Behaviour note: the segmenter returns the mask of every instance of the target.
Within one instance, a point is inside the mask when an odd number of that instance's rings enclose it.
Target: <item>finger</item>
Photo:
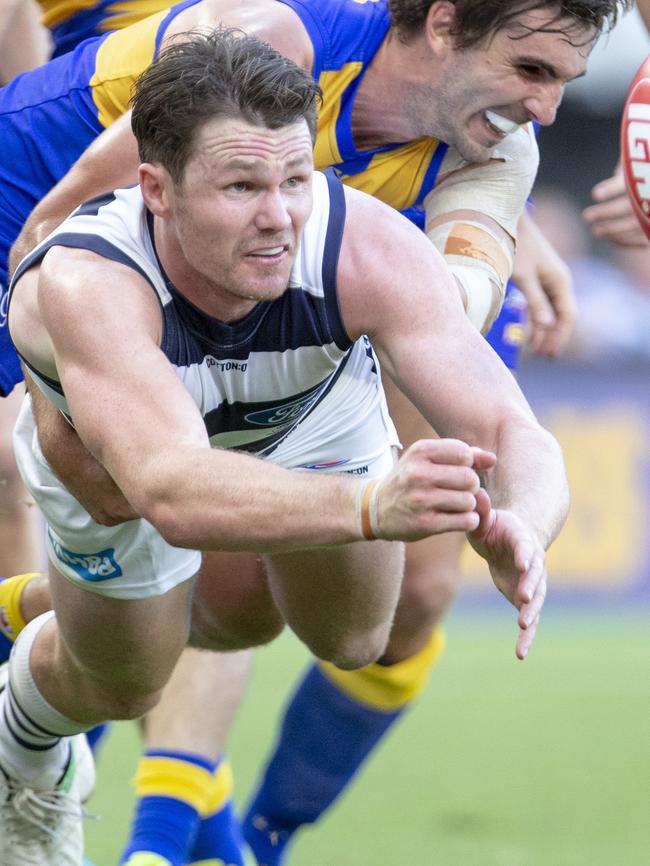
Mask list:
[[[518,624],[521,629],[525,630],[529,628],[539,617],[545,601],[547,589],[546,578],[539,583],[539,584],[531,601],[520,608],[518,619]]]
[[[479,523],[478,513],[474,510],[457,513],[452,513],[437,511],[433,511],[423,516],[420,522],[421,531],[418,537],[449,532],[456,532],[471,533],[476,529]]]
[[[516,646],[516,655],[519,660],[524,660],[527,656],[535,638],[539,624],[539,617],[525,630],[519,630]]]
[[[411,447],[417,446],[419,451],[433,463],[464,466],[472,467],[474,460],[474,456],[473,449],[466,443],[457,439],[444,438],[442,439],[433,439],[421,440]]]
[[[434,464],[426,466],[428,486],[424,488],[425,493],[434,493],[438,490],[443,494],[449,491],[462,491],[474,495],[480,487],[480,480],[478,474],[473,468],[465,466]]]
[[[618,196],[625,192],[625,180],[622,172],[616,172],[614,175],[594,185],[591,191],[592,198],[597,201],[602,201],[611,197]]]
[[[482,487],[475,496],[476,504],[475,512],[478,518],[478,523],[472,534],[477,541],[480,541],[486,537],[490,530],[493,522],[493,513],[489,496]]]
[[[476,508],[476,499],[474,493],[467,491],[458,491],[442,489],[438,487],[431,492],[422,503],[424,507],[423,510],[435,512],[452,513],[475,512]]]
[[[478,447],[472,447],[473,458],[473,466],[476,471],[484,471],[494,467],[496,465],[497,459],[496,454],[491,451],[487,451]]]
[[[552,357],[559,355],[564,349],[568,343],[574,330],[577,317],[577,308],[570,271],[557,271],[549,282],[547,287],[549,297],[555,313],[555,326],[549,330],[543,347],[546,354]]]
[[[625,239],[629,236],[635,241],[635,244],[641,245],[639,240],[643,239],[647,241],[639,224],[635,215],[629,213],[615,219],[605,220],[604,219],[592,224],[591,229],[591,233],[596,237],[601,237],[610,239],[618,243],[625,243]]]
[[[517,551],[515,555],[515,563],[521,575],[517,588],[517,598],[520,603],[516,607],[528,604],[533,598],[541,582],[545,580],[545,557],[542,551],[535,551],[530,554],[524,554],[520,562]]]
[[[539,281],[535,278],[528,277],[525,282],[520,282],[519,287],[526,297],[527,305],[528,333],[528,347],[535,352],[539,352],[545,341],[548,330],[555,326],[556,318],[551,304]]]
[[[625,189],[623,193],[602,203],[586,207],[583,211],[583,215],[587,222],[600,221],[622,217],[626,216],[632,212],[632,207],[630,199]]]

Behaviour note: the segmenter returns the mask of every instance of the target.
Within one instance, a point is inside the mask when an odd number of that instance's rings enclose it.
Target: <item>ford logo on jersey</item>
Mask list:
[[[48,530],[48,536],[54,553],[61,563],[69,567],[83,580],[97,582],[120,577],[123,573],[121,568],[115,559],[115,549],[109,548],[93,553],[79,553],[68,550],[55,539],[50,530]]]
[[[286,425],[296,420],[310,408],[316,401],[319,395],[318,394],[311,394],[298,400],[263,410],[250,413],[245,416],[245,420],[249,423],[259,426],[269,426]]]

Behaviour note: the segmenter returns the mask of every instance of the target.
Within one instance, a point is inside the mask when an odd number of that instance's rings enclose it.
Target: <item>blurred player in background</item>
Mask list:
[[[148,16],[169,7],[170,3],[163,0],[38,0],[42,13],[42,23],[51,31],[53,46],[52,57],[57,57],[72,50],[85,39],[123,28]]]
[[[612,176],[598,183],[592,190],[592,195],[596,203],[586,208],[583,213],[585,219],[590,226],[595,237],[605,239],[612,243],[624,246],[648,247],[648,240],[632,209],[620,161]],[[650,0],[637,0],[636,8],[650,35]]]
[[[492,183],[494,171],[498,175],[499,162],[504,158],[507,169],[503,182],[503,192],[512,216],[490,215],[488,207],[484,213],[476,210],[482,171],[473,176],[465,167],[462,172],[454,172],[465,165],[464,159],[446,151],[439,143],[426,144],[423,153],[425,162],[417,162],[423,158],[415,147],[409,156],[408,148],[391,145],[392,140],[400,141],[399,116],[392,121],[398,125],[390,130],[385,113],[385,105],[381,72],[374,82],[371,73],[366,74],[358,90],[360,99],[355,99],[358,80],[369,65],[372,55],[359,58],[350,55],[346,64],[344,54],[339,58],[340,69],[328,70],[323,68],[312,38],[306,42],[304,30],[282,3],[264,4],[264,13],[252,3],[244,10],[238,9],[227,18],[228,23],[245,24],[249,21],[266,38],[278,40],[283,51],[304,51],[303,55],[294,58],[318,72],[325,87],[326,110],[321,116],[321,148],[317,142],[316,156],[320,164],[337,163],[346,183],[356,184],[388,199],[394,206],[405,209],[426,199],[430,201],[429,223],[432,236],[447,254],[461,284],[469,279],[470,292],[463,286],[467,304],[474,303],[480,294],[479,308],[489,317],[492,292],[501,292],[511,265],[502,266],[511,254],[515,217],[521,211],[534,174],[535,163],[523,161],[524,175],[518,175],[515,162],[507,153],[507,140],[503,156],[495,143],[507,136],[497,124],[504,124],[514,133],[507,138],[521,141],[521,130],[513,117],[502,117],[495,111],[490,122],[485,119],[480,123],[496,123],[491,132],[495,159],[487,168],[488,183]],[[350,697],[351,714],[356,716],[360,736],[356,742],[351,742],[346,758],[347,766],[337,777],[335,794],[345,786],[351,775],[377,740],[408,705],[424,684],[428,670],[439,655],[442,638],[438,632],[431,637],[432,629],[444,612],[457,582],[456,571],[458,553],[462,538],[457,541],[440,541],[435,551],[423,549],[419,552],[412,545],[405,593],[392,643],[383,664],[365,672],[363,676],[350,676],[348,684],[331,681],[323,669],[315,670],[308,680],[312,685],[316,679],[318,706],[325,706],[325,690],[329,691],[330,703],[335,707],[340,699]],[[400,70],[417,66],[409,58],[420,52],[421,36],[413,33],[403,41],[391,29],[389,38],[384,39],[389,22],[384,4],[345,4],[371,32],[373,28],[382,42],[374,65],[375,72],[385,59],[386,52],[391,57],[396,53]],[[95,184],[97,192],[109,185],[106,175],[107,156],[99,147],[91,152],[71,175],[66,200],[65,182],[63,186],[65,207],[58,206],[58,217],[74,205],[88,189],[88,183]],[[553,79],[544,65],[531,75],[528,85],[531,100],[535,102],[537,89],[542,93],[540,109],[519,108],[518,113],[526,112],[526,119],[533,117],[541,122],[551,122],[562,88],[562,82]],[[547,342],[551,352],[555,351],[553,344],[561,343],[570,329],[570,311],[559,302],[557,309],[561,323],[558,337],[548,338],[548,330],[541,328],[540,346]],[[119,131],[112,138],[109,132],[105,146],[111,171],[117,162],[121,172],[128,164],[128,149],[118,149]],[[371,125],[366,134],[380,134],[379,145],[356,150],[355,116],[362,118],[359,133],[363,134],[363,123]],[[406,197],[403,190],[390,185],[392,175],[400,171],[402,179],[409,159],[417,166],[413,174],[414,184]],[[335,100],[342,81],[349,99],[345,111],[361,106],[358,113],[352,116],[352,128],[343,110],[337,117]],[[102,98],[100,81],[98,101],[109,106],[109,113],[115,110],[115,93],[122,94],[126,87],[115,87],[111,80],[106,99]],[[128,52],[119,53],[117,43],[110,38],[103,44],[102,62],[110,63],[111,56],[129,56]],[[336,122],[341,140],[335,143],[339,154],[332,153],[326,132]],[[476,11],[470,4],[458,3],[453,11],[459,15],[463,9],[466,23]],[[366,681],[369,676],[379,684],[373,691],[376,703],[368,706]],[[616,4],[587,4],[590,13],[603,14],[603,10],[611,11]],[[225,4],[202,4],[196,4],[196,12],[224,7],[222,18],[226,15]],[[403,440],[409,442],[409,416],[402,414]],[[533,250],[545,267],[548,257],[541,243]],[[403,119],[413,124],[404,107],[409,103],[396,96],[394,102],[406,115]],[[532,6],[548,10],[549,4],[515,4],[511,5],[514,11]],[[326,807],[333,797],[331,788],[323,792],[320,810]],[[175,707],[187,704],[188,716],[195,717],[190,699],[183,703],[176,694]],[[421,422],[414,418],[413,439],[421,436]],[[483,251],[479,240],[477,248],[478,256],[472,253],[474,243],[482,237],[487,246]],[[433,3],[437,16],[440,9],[449,11],[450,4]],[[375,114],[367,109],[368,99],[372,105],[374,98],[380,110]],[[523,176],[524,181],[512,198],[511,182],[520,183]],[[325,15],[334,13],[335,7],[329,4],[320,11]],[[409,22],[408,4],[395,4],[395,8],[407,9],[404,21]],[[423,115],[420,105],[413,105],[409,111],[418,112],[418,122]],[[475,278],[480,282],[479,294],[472,299]],[[191,20],[189,7],[182,20],[186,27]],[[354,129],[354,140],[351,144],[343,139],[351,134],[350,129]],[[308,686],[300,694],[311,703]],[[340,15],[339,27],[345,32],[345,17]],[[440,98],[450,95],[438,84]],[[537,271],[537,286],[546,279]],[[276,25],[270,12],[271,6],[278,19]],[[522,68],[520,75],[530,75],[531,70]],[[500,93],[493,105],[498,106],[503,97]],[[527,283],[526,274],[519,277],[523,286]],[[327,104],[335,108],[334,112],[327,113]],[[50,202],[46,202],[44,211],[47,216]],[[445,129],[443,124],[438,134],[443,137]],[[436,562],[436,571],[431,570],[431,561]],[[454,226],[460,226],[460,233],[454,233]],[[320,760],[329,761],[331,756],[325,755]],[[318,14],[319,4],[313,4],[313,8]],[[205,21],[205,17],[197,17],[196,22]],[[429,63],[432,70],[434,61],[431,57]],[[346,724],[346,730],[354,731],[352,727]],[[385,700],[392,702],[388,710]],[[143,38],[142,45],[151,44]],[[449,28],[449,13],[445,24]],[[446,86],[453,80],[450,74]],[[429,159],[429,171],[424,171]],[[72,180],[75,176],[77,180],[76,188]],[[518,333],[515,326],[510,332]],[[354,700],[361,695],[363,700]],[[441,26],[437,19],[436,28]],[[363,115],[364,98],[366,107]]]
[[[36,515],[36,510],[22,484],[16,468],[11,445],[11,432],[22,396],[20,390],[8,400],[0,400],[0,574],[10,574],[26,568],[39,569],[43,560],[42,530]],[[6,83],[22,72],[35,68],[47,60],[50,47],[46,32],[39,20],[39,11],[35,0],[0,0],[0,83]],[[4,289],[0,289],[0,330],[5,326],[6,316],[3,301]]]

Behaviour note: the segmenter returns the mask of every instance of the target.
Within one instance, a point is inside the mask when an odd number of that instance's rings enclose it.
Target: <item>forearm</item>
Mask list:
[[[138,517],[103,466],[90,454],[76,432],[40,391],[26,373],[26,383],[32,399],[32,408],[36,421],[40,447],[52,470],[72,494],[86,509],[96,521],[105,525],[113,525]]]
[[[564,462],[559,444],[551,434],[539,426],[524,421],[520,423],[509,423],[500,435],[497,447],[498,460],[495,469],[491,471],[486,479],[486,487],[494,508],[510,510],[517,515],[530,530],[543,548],[547,549],[558,534],[566,520],[569,504],[569,493]]]
[[[356,505],[356,496],[360,482],[349,477],[287,470],[261,459],[218,449],[189,448],[170,454],[159,454],[154,463],[146,461],[128,471],[130,480],[123,485],[127,495],[138,511],[154,525],[168,541],[176,546],[206,550],[245,550],[261,552],[281,551],[307,546],[329,546],[360,540],[362,536]]]

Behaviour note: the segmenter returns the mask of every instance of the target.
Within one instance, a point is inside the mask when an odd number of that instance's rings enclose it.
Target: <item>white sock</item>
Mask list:
[[[41,629],[55,614],[50,611],[38,617],[26,626],[17,640],[11,654],[9,666],[9,683],[0,695],[0,764],[9,775],[39,789],[52,789],[63,776],[68,763],[70,752],[67,737],[84,731],[91,727],[66,718],[47,702],[38,689],[31,673],[29,661],[34,640]]]

